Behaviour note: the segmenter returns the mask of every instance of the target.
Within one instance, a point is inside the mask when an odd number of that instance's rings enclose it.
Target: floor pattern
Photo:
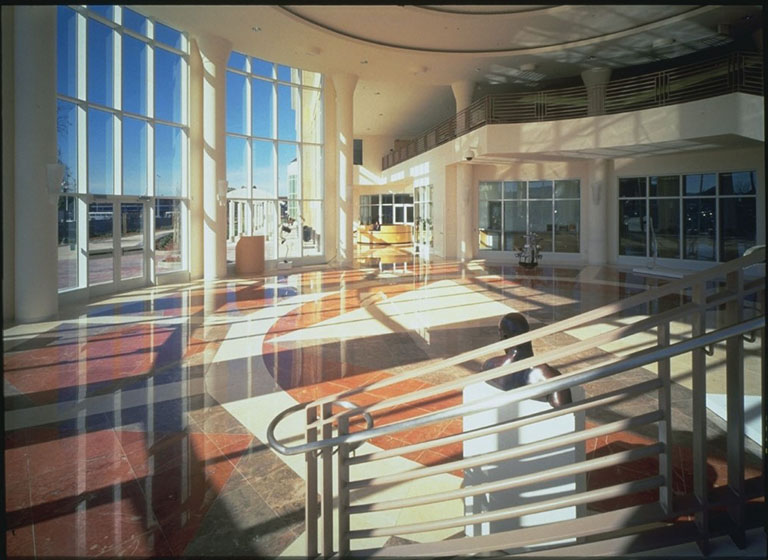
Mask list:
[[[416,259],[372,263],[368,254],[359,267],[347,269],[320,268],[277,275],[141,289],[62,311],[60,320],[28,325],[8,325],[4,331],[5,475],[6,551],[8,557],[163,556],[255,556],[302,555],[304,527],[303,458],[279,456],[266,445],[266,424],[285,407],[367,384],[495,341],[497,320],[511,308],[526,314],[533,329],[645,290],[643,279],[612,267],[542,267],[532,270],[478,263],[422,262]],[[351,399],[360,404],[477,373],[480,363],[449,368],[428,379],[413,380],[356,395]],[[461,431],[461,421],[453,421],[371,441],[370,448],[387,449]],[[647,460],[593,473],[587,484],[593,488],[657,471],[658,466]],[[646,442],[653,434],[623,433],[587,442],[587,456],[597,456]],[[461,403],[461,394],[453,392],[403,411],[377,413],[376,425]],[[442,464],[462,456],[460,443],[411,454],[404,459],[427,465]],[[682,453],[675,462],[676,488],[683,492],[690,483],[690,459]],[[571,361],[557,365],[565,372],[617,350],[609,348],[574,356]],[[712,454],[710,484],[721,485],[726,477],[724,458]],[[564,334],[535,342],[536,353],[579,338]],[[689,412],[675,410],[681,440],[691,431]],[[453,488],[461,484],[462,471],[453,471],[434,483]],[[622,412],[614,408],[587,419],[594,424],[610,421]],[[419,535],[378,540],[376,546],[419,540]],[[595,512],[622,506],[615,502],[592,504]],[[630,372],[635,381],[653,372]],[[686,387],[675,385],[682,403]],[[634,501],[655,500],[652,492]],[[625,407],[649,406],[635,401]]]

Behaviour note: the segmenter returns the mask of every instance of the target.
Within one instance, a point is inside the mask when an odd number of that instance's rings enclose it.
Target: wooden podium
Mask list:
[[[238,241],[235,248],[235,269],[237,274],[260,274],[264,272],[264,236],[243,236]]]

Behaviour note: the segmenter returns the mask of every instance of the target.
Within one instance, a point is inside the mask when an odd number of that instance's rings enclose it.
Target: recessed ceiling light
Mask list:
[[[376,91],[374,94],[376,95],[380,95],[380,92]]]
[[[360,61],[360,64],[368,64],[368,60],[366,59],[364,59]]]
[[[252,26],[252,31],[256,32],[260,32],[261,30],[262,29],[258,26]]]

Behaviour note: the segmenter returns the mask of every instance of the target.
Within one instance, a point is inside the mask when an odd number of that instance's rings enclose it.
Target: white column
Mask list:
[[[196,40],[192,39],[190,43],[189,105],[190,109],[189,134],[190,142],[190,178],[189,182],[190,194],[190,221],[189,248],[190,262],[189,267],[191,278],[196,279],[202,278],[204,274],[204,242],[205,214],[203,208],[204,193],[203,166],[204,157],[203,140],[204,113],[203,104],[203,66]]]
[[[461,263],[474,258],[474,243],[473,226],[475,217],[472,197],[474,190],[473,186],[474,180],[474,166],[468,163],[459,163],[457,165],[456,182],[456,224],[457,258]]]
[[[599,115],[604,113],[604,107],[606,87],[609,81],[611,73],[611,68],[592,68],[582,72],[581,77],[587,89],[588,105],[588,115]]]
[[[469,115],[464,115],[461,119],[457,115],[471,104],[475,87],[475,83],[471,81],[465,80],[451,83],[452,91],[455,99],[456,105],[457,120],[456,125],[456,133],[460,134],[469,127]]]
[[[15,100],[14,167],[15,229],[14,233],[15,317],[18,322],[31,322],[54,317],[58,311],[57,220],[57,199],[49,195],[47,176],[47,165],[57,163],[56,54],[56,6],[15,6],[14,11],[14,96]]]
[[[608,230],[609,225],[608,214],[609,207],[608,202],[608,184],[612,173],[613,161],[608,159],[598,159],[589,162],[588,208],[586,229],[588,242],[588,264],[606,264],[608,260],[608,237],[612,234]]]
[[[350,74],[337,74],[332,76],[334,87],[336,91],[336,102],[338,169],[338,259],[343,262],[349,262],[353,259],[354,243],[352,230],[353,218],[353,203],[352,199],[353,187],[353,98],[358,76]]]
[[[202,79],[203,131],[202,137],[203,217],[203,276],[205,280],[213,280],[226,276],[226,144],[226,65],[231,48],[231,44],[228,40],[213,36],[201,36],[196,38],[202,61]]]

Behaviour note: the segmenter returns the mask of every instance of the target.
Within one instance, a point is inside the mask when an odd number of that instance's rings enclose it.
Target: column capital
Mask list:
[[[585,70],[580,74],[585,85],[589,88],[589,87],[605,85],[610,81],[611,69],[603,67],[596,67]]]
[[[354,74],[344,73],[343,74],[339,73],[331,76],[337,96],[352,96],[356,87],[358,76]]]
[[[196,43],[202,58],[216,64],[226,64],[229,55],[232,49],[232,43],[227,39],[218,36],[206,34],[202,34],[193,36],[193,39]]]
[[[474,81],[466,80],[451,82],[451,87],[456,103],[456,111],[457,113],[468,107],[471,104],[474,91],[476,85]]]

